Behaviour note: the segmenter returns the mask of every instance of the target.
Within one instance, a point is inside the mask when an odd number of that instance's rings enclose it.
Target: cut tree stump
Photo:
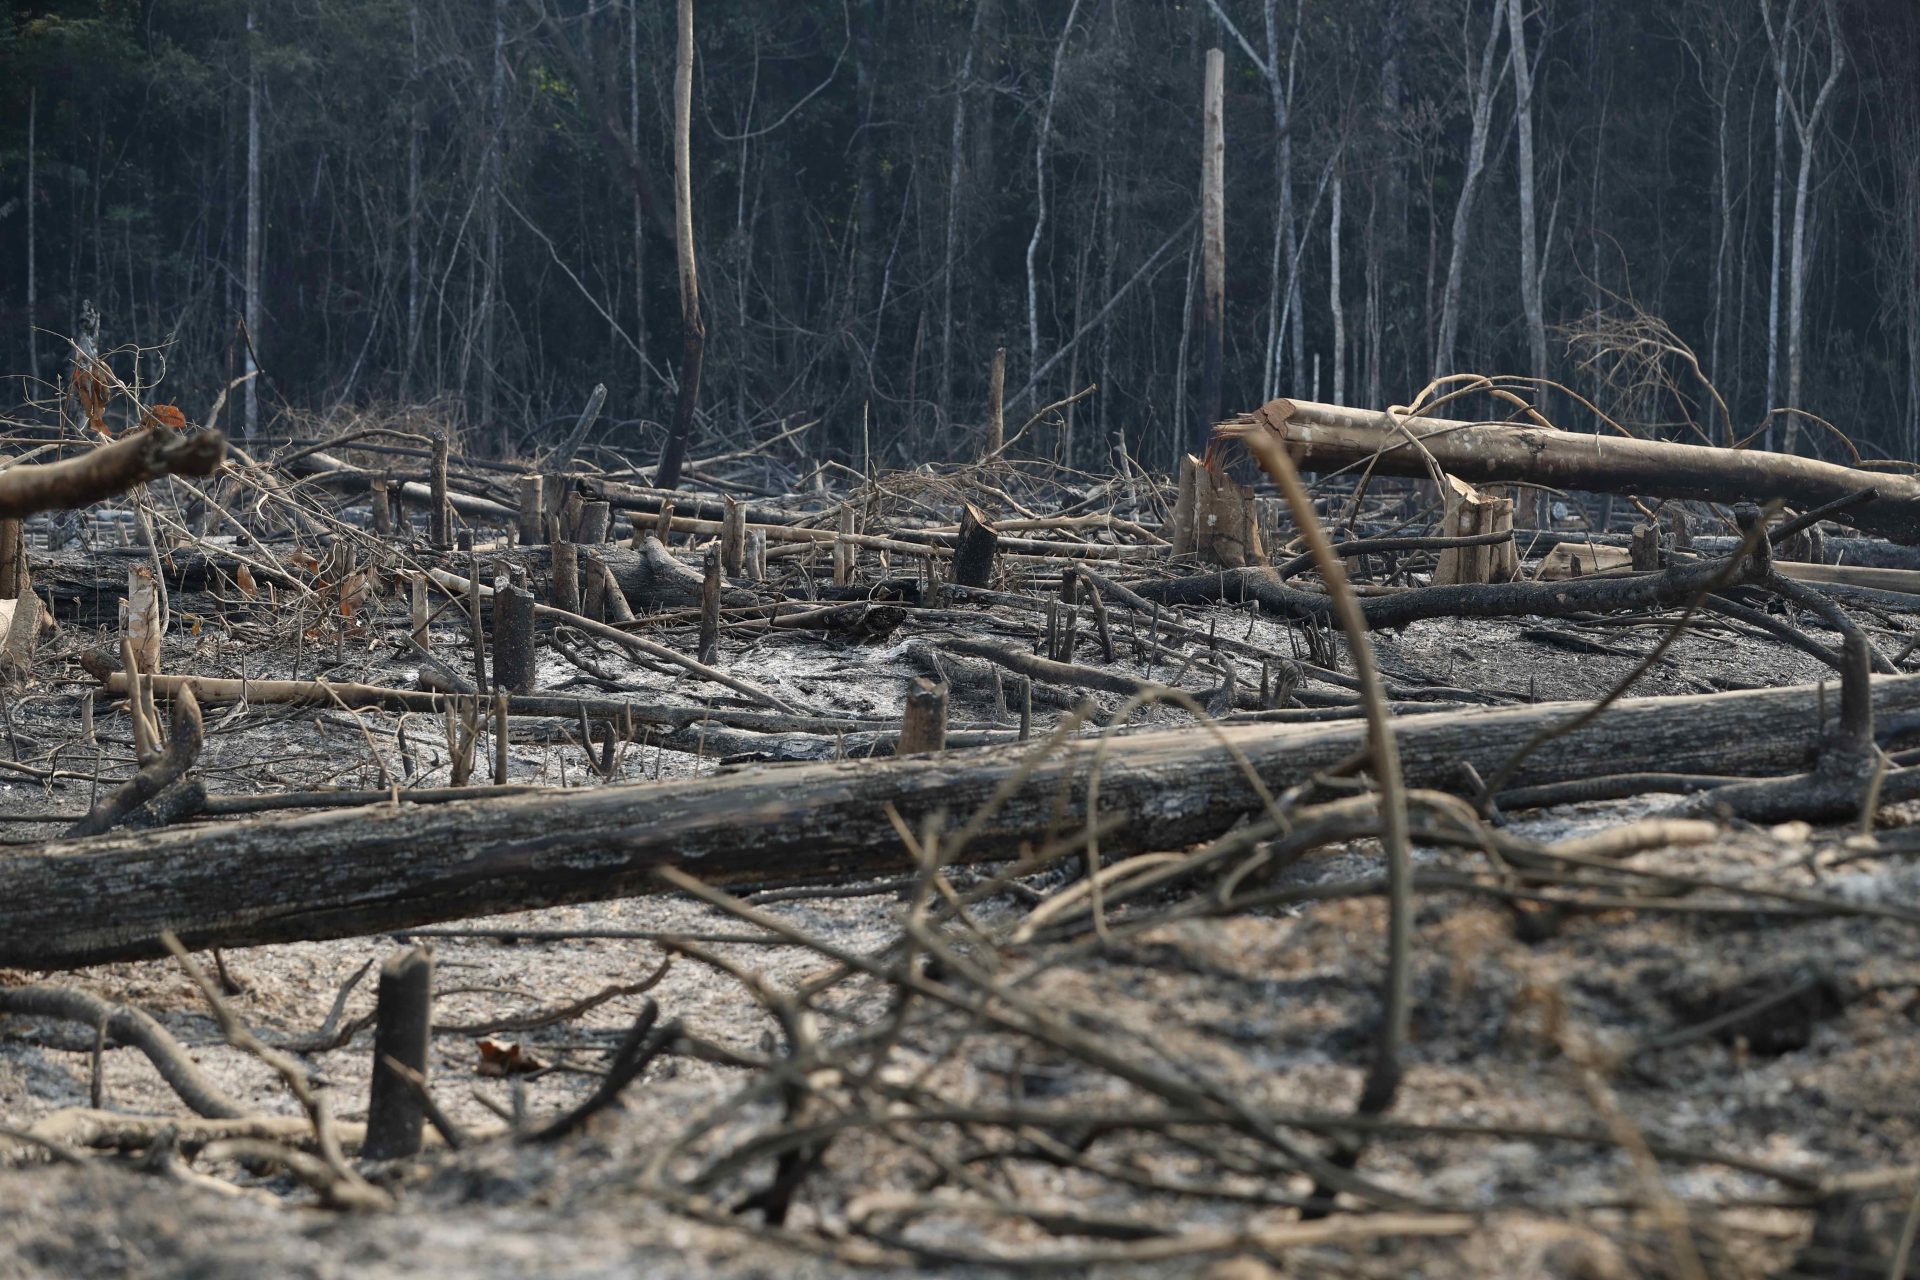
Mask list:
[[[1164,535],[1172,543],[1172,555],[1197,557],[1200,561],[1226,568],[1239,568],[1265,563],[1252,487],[1238,483],[1207,460],[1188,455],[1181,459],[1176,505]]]
[[[894,823],[916,831],[937,811],[954,827],[1005,793],[969,846],[942,851],[959,860],[1015,858],[1043,832],[1086,822],[1088,773],[1099,744],[1088,739],[1066,742],[1036,764],[1027,747],[994,747],[940,756],[755,768],[666,784],[650,783],[422,806],[388,805],[49,844],[0,854],[0,966],[46,970],[162,955],[161,930],[174,929],[191,947],[236,946],[373,934],[438,921],[661,891],[657,870],[670,865],[716,885],[850,879],[912,868]],[[1157,731],[1130,735],[1104,758],[1099,784],[1103,855],[1174,849],[1214,837],[1261,806],[1243,771],[1251,767],[1274,793],[1351,758],[1365,742],[1365,726],[1243,724],[1208,732]],[[1506,781],[1517,787],[1618,772],[1623,761],[1656,759],[1674,773],[1754,775],[1798,770],[1822,729],[1833,692],[1810,685],[1724,694],[1623,700],[1589,725],[1538,745]],[[1464,761],[1489,778],[1544,726],[1563,724],[1590,707],[1581,701],[1397,720],[1395,735],[1410,786],[1458,788]],[[1874,679],[1874,714],[1883,718],[1920,710],[1920,676]]]
[[[1484,494],[1462,480],[1448,474],[1442,489],[1444,508],[1443,536],[1462,537],[1503,532],[1512,534],[1514,506],[1512,498]],[[1496,583],[1510,581],[1518,575],[1518,551],[1510,538],[1506,542],[1480,546],[1446,548],[1440,551],[1431,585],[1457,585],[1465,583]]]
[[[979,510],[969,503],[963,507],[954,553],[953,581],[960,586],[986,588],[992,585],[997,550],[998,536],[991,524]]]

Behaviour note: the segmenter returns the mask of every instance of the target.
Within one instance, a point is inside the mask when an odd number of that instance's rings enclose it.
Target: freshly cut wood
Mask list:
[[[169,474],[204,476],[214,473],[225,456],[225,437],[216,430],[190,435],[157,426],[91,450],[79,456],[50,463],[18,463],[0,470],[0,518],[17,519],[43,511],[82,507],[126,491],[139,484]]]
[[[1795,507],[1812,509],[1871,488],[1874,498],[1830,518],[1899,543],[1920,543],[1920,477],[1851,468],[1793,455],[1559,431],[1528,424],[1466,422],[1420,417],[1392,419],[1387,413],[1277,398],[1257,410],[1221,425],[1221,434],[1232,436],[1255,430],[1271,431],[1292,446],[1301,469],[1324,471],[1360,463],[1379,473],[1427,477],[1429,455],[1447,473],[1471,482],[1526,481],[1550,487],[1722,502],[1784,500]]]
[[[1633,569],[1632,551],[1582,542],[1560,542],[1553,547],[1543,559],[1534,576],[1538,582],[1561,581],[1601,573],[1621,573]]]
[[[128,567],[127,584],[125,635],[142,672],[157,672],[166,626],[158,586],[151,569],[142,563]]]
[[[985,748],[968,754],[750,769],[667,784],[626,785],[430,806],[382,806],[53,844],[0,854],[0,966],[62,968],[164,954],[157,935],[170,928],[193,946],[233,946],[368,934],[442,920],[660,891],[657,870],[669,865],[719,884],[820,881],[911,868],[894,822],[916,830],[936,811],[947,815],[949,830],[1005,792],[970,845],[942,852],[973,860],[1017,856],[1045,831],[1086,823],[1088,775],[1098,744],[1087,738],[1059,745],[1037,763],[1027,746]],[[1349,758],[1364,744],[1365,726],[1236,724],[1215,735],[1162,730],[1132,735],[1102,761],[1098,797],[1106,856],[1182,846],[1217,835],[1262,804],[1244,776],[1243,761],[1275,792]],[[1589,725],[1540,745],[1506,780],[1515,787],[1616,772],[1622,760],[1656,759],[1673,772],[1733,775],[1796,771],[1823,728],[1831,693],[1812,685],[1759,691],[1622,701]],[[1489,778],[1543,726],[1564,723],[1589,704],[1561,703],[1405,718],[1395,734],[1410,785],[1460,787],[1464,761]],[[1874,712],[1884,718],[1920,710],[1920,676],[1875,679]]]
[[[1466,537],[1512,531],[1514,500],[1482,493],[1461,479],[1448,475],[1442,488],[1444,508],[1444,537]],[[1481,546],[1448,547],[1441,551],[1432,577],[1432,585],[1507,582],[1518,575],[1518,555],[1511,538],[1505,542]]]
[[[21,674],[31,671],[34,657],[42,630],[49,628],[50,618],[38,597],[29,590],[15,599],[0,600],[0,673]]]
[[[1209,461],[1187,454],[1180,462],[1177,501],[1165,534],[1171,542],[1173,556],[1197,556],[1202,562],[1228,568],[1239,568],[1265,563],[1251,486],[1240,484]]]
[[[1792,581],[1862,588],[1920,596],[1920,571],[1859,566],[1827,565],[1784,560],[1774,557],[1771,567],[1782,576]],[[1596,543],[1563,541],[1548,552],[1535,576],[1539,581],[1555,581],[1598,573],[1621,572],[1633,568],[1631,551]]]

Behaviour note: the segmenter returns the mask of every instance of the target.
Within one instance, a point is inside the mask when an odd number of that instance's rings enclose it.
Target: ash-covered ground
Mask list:
[[[806,947],[686,896],[656,896],[457,923],[431,937],[436,997],[430,1072],[435,1099],[478,1142],[372,1170],[393,1209],[339,1213],[278,1166],[132,1153],[64,1164],[0,1138],[0,1277],[800,1275],[1061,1269],[1109,1274],[1424,1276],[1886,1275],[1912,1194],[1920,1068],[1920,935],[1910,914],[1920,877],[1891,847],[1867,852],[1842,829],[1726,826],[1716,839],[1631,854],[1638,871],[1797,894],[1858,911],[1765,910],[1763,899],[1676,893],[1636,908],[1543,914],[1474,892],[1423,892],[1414,918],[1412,1027],[1398,1095],[1351,1161],[1367,1184],[1403,1197],[1404,1228],[1297,1241],[1298,1205],[1315,1187],[1235,1123],[1184,1113],[1131,1069],[1278,1117],[1351,1113],[1378,1039],[1387,909],[1380,895],[1317,891],[1380,875],[1381,848],[1368,838],[1319,847],[1266,881],[1294,899],[1225,916],[1162,920],[1190,886],[1115,906],[1101,934],[1021,942],[1016,929],[1044,896],[1073,889],[1071,868],[1042,870],[941,913],[911,889],[769,898],[758,908],[815,943]],[[251,705],[209,708],[199,774],[214,795],[338,787],[447,785],[445,728],[429,716]],[[1664,633],[1664,621],[1601,624],[1433,621],[1374,638],[1383,673],[1400,687],[1455,686],[1511,702],[1598,698],[1631,670]],[[9,701],[6,754],[23,767],[0,791],[8,839],[43,840],[134,767],[127,718],[96,693],[93,741],[80,740],[79,699],[94,685],[72,658],[110,633],[69,621]],[[298,1046],[340,1120],[365,1118],[372,1030],[311,1048],[372,1010],[373,975],[340,990],[407,940],[384,936],[228,951],[232,1007],[265,1041]],[[265,600],[177,601],[166,671],[413,685],[404,606],[391,598],[345,628],[309,630]],[[897,717],[922,642],[960,633],[1031,647],[1044,622],[1029,611],[978,608],[909,621],[880,642],[740,629],[723,636],[721,665],[836,715]],[[0,1016],[0,1126],[23,1131],[87,1106],[188,1122],[189,1113],[139,1050],[113,1045],[94,1062],[93,1029],[48,1019]],[[224,1090],[264,1114],[299,1114],[274,1073],[226,1042],[178,964],[148,961],[62,974],[0,973],[0,984],[62,983],[151,1012]],[[833,952],[885,957],[911,916],[1008,987],[1000,1004],[945,1008],[859,975],[830,986],[804,1022],[819,1056],[770,1084],[796,1052],[794,1030],[768,1002],[830,976]],[[1225,606],[1167,613],[1190,629],[1145,652],[1140,620],[1115,616],[1116,669],[1208,690],[1224,652],[1246,684],[1259,665],[1205,635],[1289,659],[1308,653],[1297,630]],[[1711,621],[1673,646],[1633,689],[1649,695],[1814,682],[1831,674],[1800,651]],[[780,767],[623,743],[612,780],[594,776],[574,723],[515,722],[510,782],[657,786],[718,769]],[[548,1145],[510,1140],[587,1098],[648,998],[687,1035],[580,1132]],[[1680,809],[1683,798],[1654,796],[1512,815],[1507,834],[1546,844]],[[993,1015],[1029,1007],[1109,1049],[1126,1069],[1103,1069]],[[697,700],[703,690],[605,651],[600,660],[649,697]],[[1017,713],[990,695],[955,696],[954,729],[1011,731]],[[1420,871],[1484,873],[1484,852],[1418,844]],[[428,646],[454,668],[471,659],[457,615],[444,616]],[[805,1164],[781,1215],[754,1199],[782,1177],[782,1153]],[[482,1040],[536,1061],[528,1075],[484,1074]],[[1353,1135],[1304,1128],[1287,1139],[1323,1155],[1351,1148]],[[660,972],[658,983],[556,1020],[541,1016]],[[568,664],[544,658],[543,686],[601,693]],[[952,872],[955,894],[989,886],[991,866]],[[632,935],[529,940],[487,935],[512,930]],[[1868,620],[1883,642],[1913,626],[1898,614]],[[1187,712],[1155,707],[1138,723],[1191,724]],[[1891,832],[1916,814],[1892,805],[1878,819]],[[1063,710],[1036,697],[1036,734]]]

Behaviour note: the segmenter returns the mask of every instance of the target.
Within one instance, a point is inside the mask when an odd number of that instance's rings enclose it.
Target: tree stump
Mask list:
[[[1514,500],[1486,496],[1469,484],[1453,476],[1446,476],[1442,492],[1444,508],[1443,534],[1458,537],[1512,531]],[[1442,549],[1432,579],[1433,586],[1505,582],[1514,579],[1518,570],[1517,551],[1511,540],[1500,544]]]
[[[1238,483],[1209,461],[1188,455],[1181,460],[1177,503],[1166,531],[1175,557],[1189,556],[1225,568],[1241,568],[1265,563],[1265,552],[1261,540],[1252,487]]]
[[[970,503],[963,508],[955,546],[953,580],[958,585],[977,588],[991,587],[997,552],[998,535],[982,513]]]

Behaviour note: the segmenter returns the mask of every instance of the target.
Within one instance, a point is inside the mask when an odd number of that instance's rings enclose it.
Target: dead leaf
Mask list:
[[[186,427],[187,421],[184,414],[175,404],[157,404],[148,408],[145,417],[145,424],[150,427],[157,427],[180,431]]]
[[[490,1038],[477,1041],[479,1057],[476,1067],[477,1075],[496,1078],[536,1072],[546,1069],[547,1064],[517,1042],[503,1044]]]
[[[111,437],[103,421],[110,395],[110,382],[102,372],[97,361],[89,361],[84,364],[76,364],[71,375],[75,398],[88,424],[100,435]]]

